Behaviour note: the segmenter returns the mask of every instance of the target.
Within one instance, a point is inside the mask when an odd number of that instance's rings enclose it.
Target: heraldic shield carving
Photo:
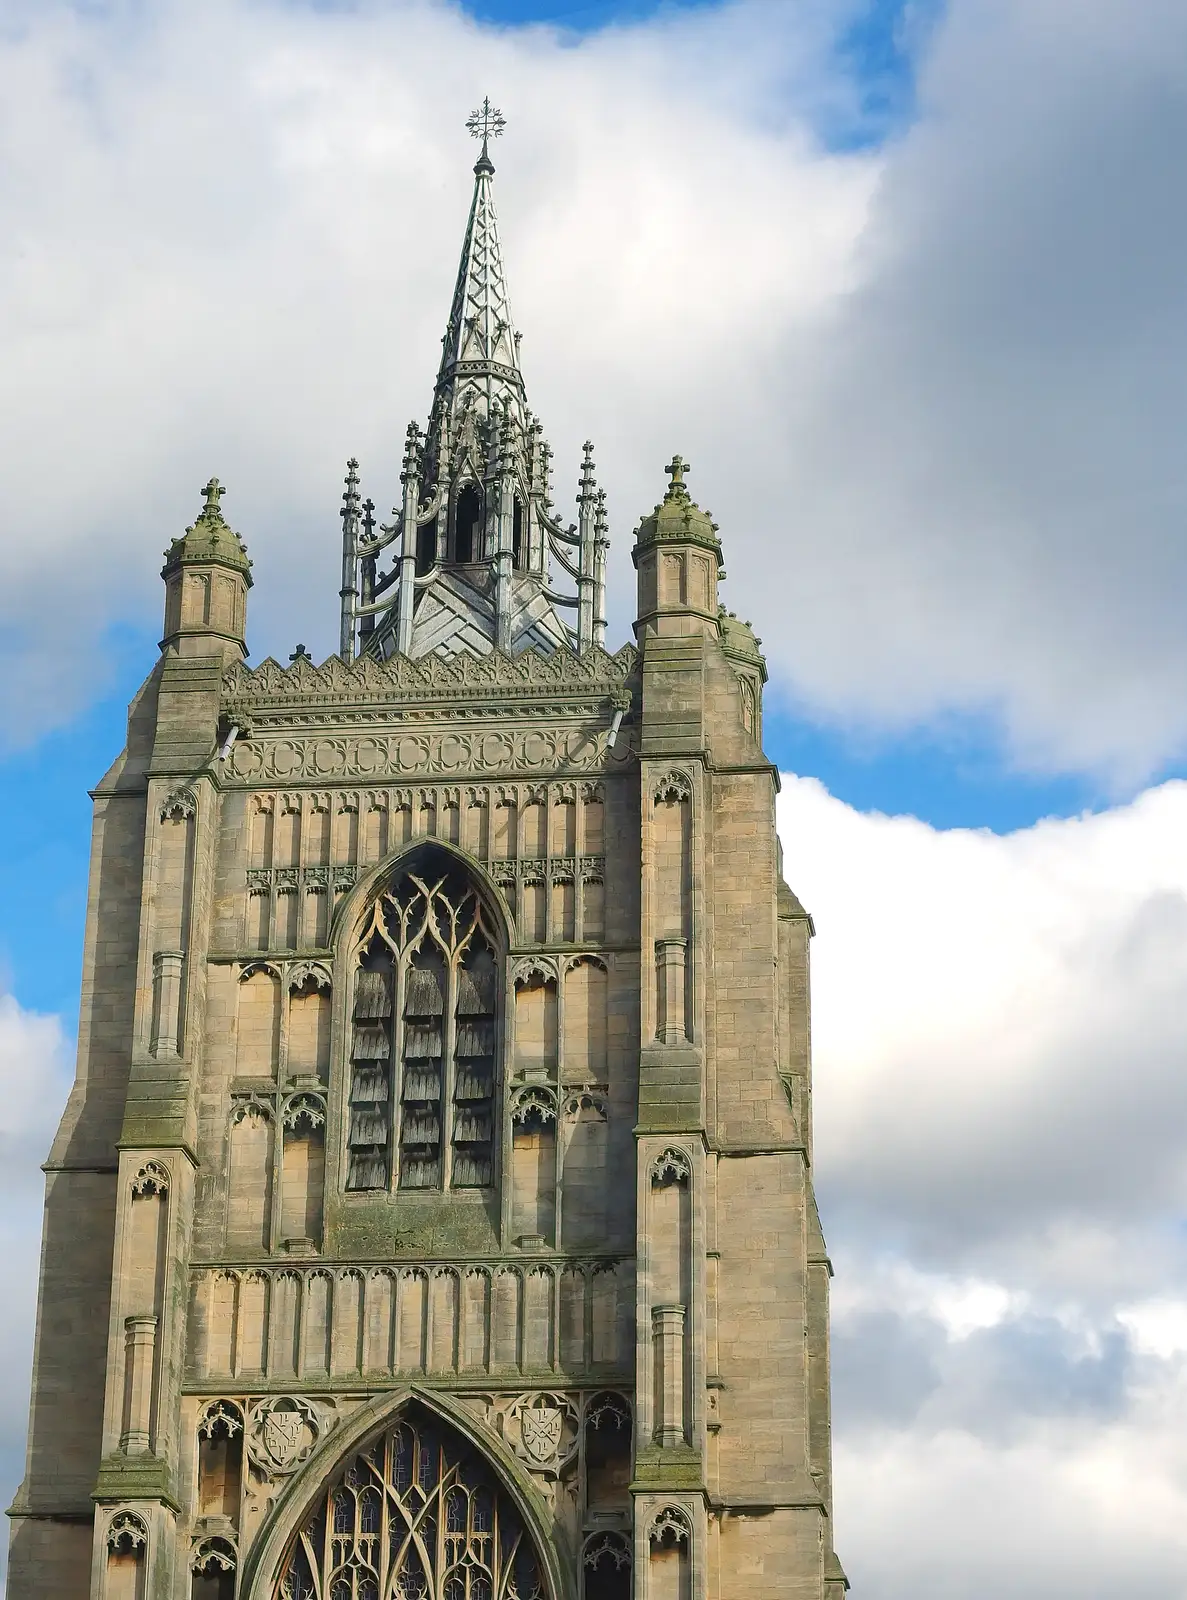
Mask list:
[[[282,1564],[274,1600],[547,1600],[543,1565],[522,1520],[488,1463],[454,1430],[413,1403],[392,1428],[353,1455],[315,1505]]]
[[[318,1442],[321,1430],[320,1418],[313,1405],[302,1399],[288,1396],[257,1403],[250,1413],[247,1437],[249,1453],[254,1461],[272,1475],[291,1473],[307,1459]]]
[[[532,1467],[556,1469],[564,1465],[576,1449],[579,1427],[579,1412],[571,1398],[561,1394],[541,1393],[517,1400],[507,1415],[506,1436],[518,1455]]]

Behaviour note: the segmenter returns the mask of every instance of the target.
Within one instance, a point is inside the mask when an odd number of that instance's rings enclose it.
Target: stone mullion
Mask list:
[[[449,953],[445,961],[446,979],[442,1028],[442,1048],[440,1122],[441,1145],[439,1184],[442,1193],[453,1189],[453,1138],[455,1122],[454,1109],[456,1026],[455,1010],[457,999],[459,960],[455,950]]]
[[[407,971],[407,952],[403,950],[393,962],[392,1007],[389,1030],[390,1043],[388,1124],[389,1128],[389,1157],[388,1192],[394,1192],[399,1189],[403,1114],[404,1040],[404,1000]]]

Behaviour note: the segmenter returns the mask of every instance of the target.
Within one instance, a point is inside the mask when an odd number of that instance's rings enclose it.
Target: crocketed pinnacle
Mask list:
[[[198,563],[221,565],[243,572],[251,584],[250,570],[251,562],[242,539],[226,522],[221,511],[220,501],[225,489],[216,478],[211,478],[203,490],[204,505],[193,525],[187,528],[183,535],[174,540],[165,554],[163,577],[178,566]]]
[[[710,550],[721,562],[721,548],[716,525],[709,513],[701,510],[691,498],[683,477],[691,467],[677,454],[665,470],[672,479],[662,502],[655,507],[652,514],[643,518],[636,530],[635,555],[648,546],[664,542],[692,543]]]

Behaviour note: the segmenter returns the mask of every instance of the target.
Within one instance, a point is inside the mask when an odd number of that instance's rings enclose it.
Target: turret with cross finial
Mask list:
[[[162,577],[166,586],[165,625],[161,648],[187,655],[219,653],[230,659],[245,658],[246,594],[251,585],[251,564],[242,540],[226,521],[221,508],[224,486],[213,476],[202,489],[203,507],[193,523],[166,551]]]
[[[716,523],[691,498],[685,479],[691,469],[689,463],[677,453],[665,469],[670,481],[663,500],[638,526],[632,555],[638,574],[638,613],[636,633],[662,633],[718,632],[717,581],[724,573]]]

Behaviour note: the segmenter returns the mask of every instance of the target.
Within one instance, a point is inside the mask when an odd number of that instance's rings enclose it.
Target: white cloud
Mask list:
[[[808,779],[787,777],[777,806],[787,878],[816,918],[813,976],[817,1186],[838,1272],[834,1297],[838,1541],[858,1593],[880,1600],[1013,1594],[1025,1600],[1095,1600],[1152,1586],[1168,1596],[1187,1596],[1187,1358],[1187,1240],[1187,1106],[1187,784],[1169,783],[1102,815],[1045,822],[1009,836],[933,829],[913,819],[858,814]]]
[[[574,43],[545,29],[490,29],[441,4],[375,1],[348,9],[238,0],[89,8],[12,1],[0,45],[0,338],[0,556],[13,617],[25,621],[52,592],[51,626],[25,628],[8,732],[32,731],[90,690],[78,664],[112,615],[157,616],[156,553],[192,513],[211,469],[231,484],[227,507],[256,556],[255,651],[334,639],[336,507],[343,458],[356,451],[381,508],[394,499],[404,421],[425,414],[469,188],[462,117],[490,89],[511,117],[497,184],[530,391],[557,446],[557,500],[571,502],[580,439],[594,436],[614,520],[617,635],[630,615],[629,529],[663,484],[660,465],[677,445],[695,460],[694,486],[723,521],[734,604],[756,617],[784,684],[822,713],[881,727],[969,708],[1001,716],[1019,761],[1099,769],[1121,782],[1177,752],[1187,731],[1178,423],[1187,397],[1181,208],[1173,205],[1187,100],[1169,67],[1187,42],[1187,13],[1167,0],[1136,8],[1119,0],[953,0],[931,36],[917,124],[879,153],[828,154],[813,135],[854,92],[833,52],[855,0],[748,0],[614,29]]]

